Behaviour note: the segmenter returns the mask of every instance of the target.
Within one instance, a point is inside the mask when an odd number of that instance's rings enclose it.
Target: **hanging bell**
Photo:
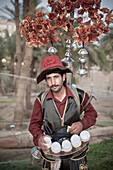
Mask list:
[[[79,63],[81,64],[85,64],[87,61],[88,60],[84,57],[80,57],[78,60]]]
[[[87,74],[87,71],[84,69],[80,69],[76,72],[81,76],[83,76]]]
[[[78,54],[80,55],[84,55],[88,54],[87,50],[84,48],[83,48],[79,50]]]
[[[66,47],[70,49],[72,46],[71,44],[67,44]]]
[[[66,48],[65,58],[61,60],[64,67],[69,68],[73,73],[73,62],[74,62],[72,58],[71,59],[72,54],[71,54],[72,40],[70,39],[69,38],[66,42],[66,46],[67,50]],[[72,73],[66,73],[67,83],[68,86],[72,86]]]
[[[87,74],[87,72],[85,68],[85,64],[87,60],[84,56],[89,53],[87,51],[85,48],[83,48],[79,50],[78,54],[82,56],[78,59],[78,61],[80,65],[80,67],[78,71],[76,72],[81,76],[83,76]]]
[[[66,42],[66,44],[72,44],[72,40],[70,39],[69,38]]]
[[[51,47],[48,49],[48,53],[52,54],[52,55],[57,53],[57,49],[56,48],[52,46],[53,47]]]
[[[85,64],[87,60],[86,58],[82,56],[83,57],[80,57],[78,61],[80,65],[80,69],[76,72],[81,76],[82,76],[88,73],[87,72],[85,69]]]
[[[65,56],[70,58],[72,54],[70,54],[72,53],[67,51],[65,54]]]

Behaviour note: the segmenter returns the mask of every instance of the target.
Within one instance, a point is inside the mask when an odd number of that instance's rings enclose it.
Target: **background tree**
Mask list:
[[[6,52],[4,39],[1,37],[0,38],[0,72],[1,72],[4,66],[3,65],[2,60],[5,56]],[[2,87],[2,82],[1,73],[0,76],[0,93],[3,94],[4,94]]]
[[[20,78],[18,82],[17,95],[16,100],[16,104],[14,117],[14,121],[16,125],[16,127],[18,127],[20,128],[22,124],[24,116],[27,115],[28,115],[28,110],[31,104],[30,102],[31,96],[30,98],[31,92],[31,82],[29,81],[24,80]],[[21,72],[20,76],[25,77],[29,77],[31,76],[31,72],[30,68],[31,68],[32,57],[33,47],[30,47],[24,43],[23,44],[24,48],[23,49],[23,60],[24,64],[21,68]],[[23,3],[23,17],[27,16],[28,14],[32,16],[35,11],[35,6],[36,8],[37,2],[36,4],[37,1],[24,0]],[[26,101],[25,99],[26,97]]]
[[[107,60],[109,63],[109,67],[110,71],[113,70],[113,27],[111,27],[110,30],[111,31],[100,40],[100,48],[103,49],[106,56]]]
[[[5,37],[4,41],[5,43],[6,54],[8,57],[9,59],[10,57],[10,65],[8,66],[8,70],[10,70],[10,73],[13,74],[14,74],[14,58],[16,50],[16,43],[15,45],[16,39],[16,35],[14,32],[10,37],[8,30],[5,30]]]
[[[20,75],[21,67],[22,58],[21,43],[21,37],[19,29],[19,22],[20,24],[19,15],[19,1],[17,0],[15,0],[15,17],[16,31],[16,51],[15,55],[16,67],[16,75]],[[18,82],[18,79],[17,80]]]
[[[15,19],[15,13],[14,9],[9,8],[9,7],[10,6],[6,5],[2,8],[0,8],[0,12],[1,11],[5,14],[7,14],[7,16],[1,15],[0,18],[2,18],[4,21],[4,19],[7,20],[11,20],[11,21]],[[11,3],[14,7],[14,1],[12,0],[10,0]]]

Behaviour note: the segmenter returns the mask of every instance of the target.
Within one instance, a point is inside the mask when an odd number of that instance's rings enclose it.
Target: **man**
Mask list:
[[[86,129],[95,124],[97,115],[97,113],[93,107],[90,102],[88,105],[85,109],[84,116],[81,120],[80,117],[80,111],[83,107],[84,105],[87,101],[89,97],[87,93],[80,89],[75,89],[75,93],[73,93],[72,89],[67,86],[66,83],[66,73],[71,73],[71,70],[67,68],[63,67],[63,66],[58,56],[50,56],[48,57],[43,59],[41,63],[42,67],[42,72],[38,75],[37,79],[37,83],[40,83],[44,78],[50,90],[45,92],[40,93],[37,97],[34,104],[34,107],[29,127],[29,130],[33,136],[33,141],[36,147],[37,146],[38,146],[44,151],[48,150],[47,149],[46,145],[44,145],[45,141],[44,140],[45,135],[48,136],[46,135],[52,136],[49,134],[54,134],[57,130],[65,125],[67,125],[71,127],[69,130],[70,134],[80,134],[81,131]],[[66,161],[64,159],[61,163],[60,168],[62,170],[69,170],[80,169],[81,162],[79,161],[70,160]],[[51,169],[53,163],[49,163],[45,161],[46,165],[43,166],[46,168]],[[84,161],[86,166],[86,159],[82,160],[82,165]],[[83,157],[85,157],[84,154]]]

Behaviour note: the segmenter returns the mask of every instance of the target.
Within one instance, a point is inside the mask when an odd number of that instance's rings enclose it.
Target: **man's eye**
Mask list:
[[[58,78],[60,76],[55,76],[55,78]]]
[[[46,79],[46,80],[50,80],[50,77],[49,77],[47,78]]]

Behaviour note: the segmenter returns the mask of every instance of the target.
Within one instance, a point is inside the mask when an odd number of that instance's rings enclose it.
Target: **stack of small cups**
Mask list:
[[[68,140],[64,140],[62,143],[62,151],[64,151],[64,154],[67,154],[72,151],[72,146],[70,141]]]
[[[45,135],[44,139],[46,143],[43,144],[46,145],[48,149],[47,150],[46,152],[50,152],[51,150],[51,146],[52,142],[50,137],[46,136]]]
[[[73,148],[74,149],[80,149],[81,147],[81,140],[79,136],[75,134],[76,135],[72,135],[71,140],[70,138]]]
[[[87,131],[85,130],[81,132],[80,135],[80,136],[82,143],[83,144],[87,143],[90,139],[90,133]]]
[[[59,144],[61,143],[55,142],[52,143],[51,139],[48,137],[44,137],[44,139],[46,142],[45,144],[48,148],[47,152],[51,152],[57,155],[61,153],[62,150],[64,153],[65,154],[71,153],[69,152],[76,150],[74,149],[79,149],[86,143],[90,140],[90,135],[88,131],[85,130],[81,132],[80,135],[80,136],[76,134],[72,135],[69,142],[69,140],[64,140],[62,143],[62,145]]]

